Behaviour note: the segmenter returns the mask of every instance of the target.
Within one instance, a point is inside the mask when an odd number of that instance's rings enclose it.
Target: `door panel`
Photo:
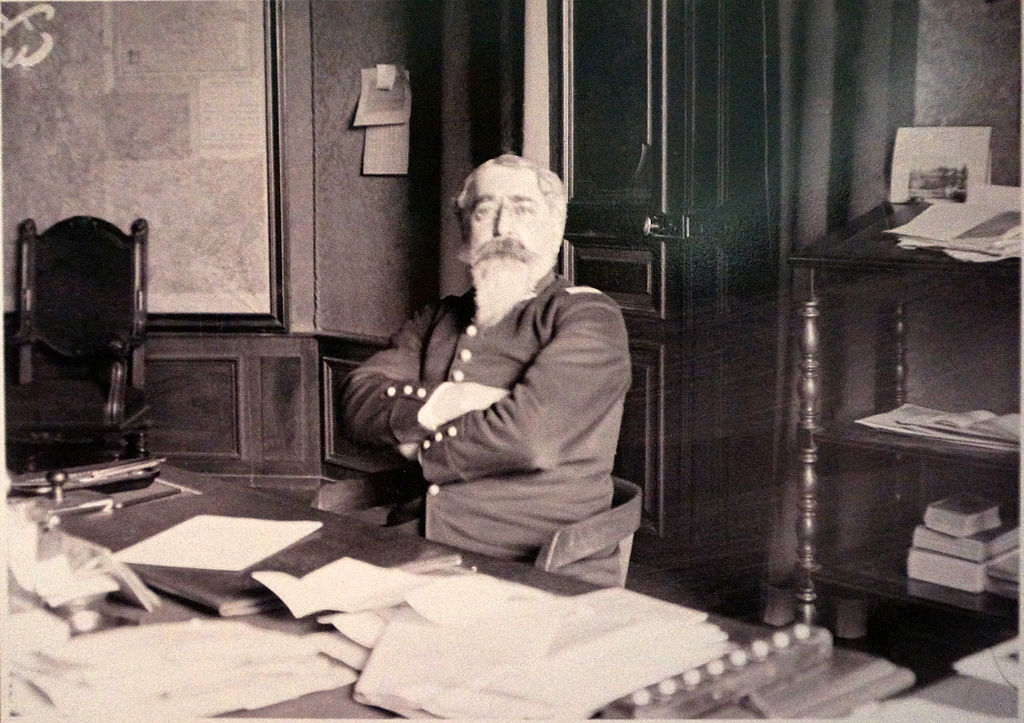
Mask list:
[[[766,484],[758,469],[770,468],[770,460],[754,459],[745,450],[770,459],[771,429],[759,422],[748,429],[730,414],[773,407],[775,390],[759,360],[775,361],[773,325],[762,329],[763,316],[744,312],[746,306],[770,298],[777,281],[777,233],[773,226],[776,185],[770,163],[774,105],[768,61],[773,56],[770,13],[764,0],[568,0],[563,4],[562,73],[562,171],[570,191],[562,270],[575,284],[599,287],[620,303],[629,333],[634,375],[620,438],[616,470],[645,488],[645,521],[660,534],[691,539],[697,506],[706,507],[720,491]]]

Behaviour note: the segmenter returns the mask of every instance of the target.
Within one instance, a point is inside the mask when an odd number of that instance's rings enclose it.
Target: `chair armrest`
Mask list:
[[[616,545],[632,536],[639,527],[641,516],[641,497],[637,486],[627,482],[630,486],[626,492],[627,499],[608,510],[581,521],[559,528],[548,542],[542,546],[536,558],[535,565],[547,571],[553,571],[571,563],[584,559],[604,550],[610,550]],[[623,488],[617,480],[616,498],[620,497]]]

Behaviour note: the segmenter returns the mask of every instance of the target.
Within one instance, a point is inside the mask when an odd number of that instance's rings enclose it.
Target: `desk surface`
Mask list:
[[[959,261],[936,249],[908,249],[899,247],[895,236],[883,232],[905,224],[927,208],[929,204],[894,204],[886,202],[873,208],[844,227],[790,253],[789,262],[796,267],[816,267],[880,269],[908,269],[989,276],[1020,276],[1020,258],[1015,258],[992,262],[978,263]]]
[[[162,467],[161,478],[197,491],[200,495],[181,494],[128,507],[108,514],[67,518],[61,525],[68,532],[117,551],[200,513],[258,517],[266,519],[299,519],[320,520],[324,525],[315,533],[258,564],[260,569],[277,569],[299,576],[346,555],[378,565],[389,567],[453,552],[452,548],[363,522],[355,517],[323,512],[298,502],[289,501],[269,491],[245,487],[166,465]],[[358,704],[352,698],[352,685],[342,689],[311,694],[254,711],[241,711],[228,717],[313,718],[358,718],[393,717],[390,713]],[[464,566],[475,566],[480,572],[559,594],[577,594],[596,589],[588,583],[548,573],[522,563],[502,561],[460,550]],[[165,596],[163,605],[152,613],[108,604],[107,612],[123,615],[142,624],[185,620],[211,614],[200,607]],[[285,609],[245,616],[244,620],[254,625],[297,634],[325,628],[312,617],[297,620]],[[732,635],[745,627],[740,623],[731,628]]]
[[[201,492],[200,496],[182,494],[129,507],[110,514],[66,519],[63,526],[67,531],[106,546],[116,551],[169,527],[199,512],[254,516],[270,519],[316,519],[324,522],[320,531],[258,564],[261,569],[280,569],[300,576],[342,556],[351,556],[379,565],[391,566],[451,552],[451,548],[368,524],[352,517],[318,511],[300,503],[283,500],[270,492],[247,488],[166,466],[161,474],[165,479]],[[392,717],[388,712],[360,705],[352,699],[352,685],[336,690],[314,693],[253,711],[237,712],[226,717],[319,718],[365,718]],[[595,589],[591,584],[546,573],[526,564],[501,561],[462,551],[463,563],[491,576],[523,583],[558,594],[578,594]],[[143,624],[184,620],[211,613],[173,598],[165,598],[164,605],[150,613],[107,602],[107,611]],[[286,609],[245,616],[246,623],[296,634],[324,628],[312,616],[296,620]],[[766,628],[713,616],[711,620],[727,631],[731,639],[743,645],[766,634]],[[834,667],[842,670],[845,651],[836,650]]]

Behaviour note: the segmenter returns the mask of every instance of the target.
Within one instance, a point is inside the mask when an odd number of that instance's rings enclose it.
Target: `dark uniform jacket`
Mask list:
[[[341,423],[354,440],[375,444],[417,443],[424,478],[428,483],[425,512],[425,536],[430,539],[500,558],[530,560],[558,527],[587,518],[610,507],[612,492],[611,476],[625,395],[631,380],[627,336],[621,312],[613,300],[590,287],[570,287],[565,279],[552,273],[539,283],[537,296],[519,304],[497,324],[484,330],[473,323],[475,304],[472,291],[445,299],[420,311],[392,337],[390,348],[377,353],[349,375],[341,392]],[[471,411],[432,430],[419,425],[416,414],[435,388],[444,382],[473,381],[510,390],[509,395],[482,411]]]

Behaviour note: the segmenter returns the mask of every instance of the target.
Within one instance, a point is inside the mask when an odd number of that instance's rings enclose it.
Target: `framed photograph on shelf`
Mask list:
[[[991,127],[904,127],[898,129],[894,145],[890,183],[890,202],[897,203],[918,201],[931,202],[964,202],[969,200],[970,188],[989,184],[990,168],[990,145]]]

